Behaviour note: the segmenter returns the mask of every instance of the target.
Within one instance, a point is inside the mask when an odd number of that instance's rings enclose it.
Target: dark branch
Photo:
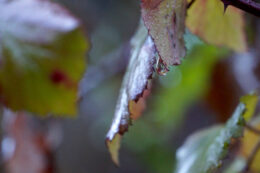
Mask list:
[[[185,8],[189,9],[195,1],[196,0],[191,0],[187,5],[187,7]]]
[[[229,5],[231,5],[242,10],[254,15],[258,17],[260,17],[260,4],[255,2],[252,0],[221,0],[224,4],[225,8],[226,7]]]

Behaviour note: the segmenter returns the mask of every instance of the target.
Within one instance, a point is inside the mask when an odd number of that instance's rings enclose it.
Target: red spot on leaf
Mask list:
[[[164,0],[141,0],[142,6],[142,8],[152,9],[156,9],[154,8],[158,7],[158,5]]]
[[[49,77],[51,81],[55,84],[61,84],[68,88],[72,88],[77,89],[77,83],[75,83],[71,78],[70,79],[66,73],[58,69],[54,69],[51,73]]]
[[[65,74],[61,71],[57,69],[56,69],[51,73],[50,77],[51,81],[56,84],[62,83],[67,80],[67,78]]]

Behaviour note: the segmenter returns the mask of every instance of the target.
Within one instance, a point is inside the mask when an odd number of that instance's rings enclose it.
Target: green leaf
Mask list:
[[[177,160],[178,158],[176,173],[205,173],[205,166],[207,159],[207,150],[215,140],[216,136],[221,132],[222,126],[216,126],[208,129],[207,129],[197,132],[188,138],[185,143],[177,152]]]
[[[228,7],[224,14],[224,8],[223,3],[219,0],[196,0],[189,9],[187,13],[186,23],[187,27],[191,30],[191,32],[199,36],[208,43],[213,44],[220,46],[226,46],[236,51],[241,51],[239,52],[245,51],[247,47],[245,35],[244,30],[244,22],[243,17],[241,11],[233,7]]]
[[[62,7],[54,3],[48,1],[34,0],[21,0],[17,1],[8,1],[0,2],[0,55],[1,59],[0,78],[0,101],[6,106],[14,110],[24,110],[43,115],[49,114],[64,115],[75,115],[77,110],[76,108],[78,83],[85,69],[85,56],[88,45],[81,30],[79,21]]]
[[[248,109],[248,110],[244,116],[245,120],[248,121],[251,119],[255,112],[255,109],[258,102],[258,96],[257,92],[254,92],[252,93],[242,97],[240,100],[241,102],[245,104]]]
[[[176,173],[209,173],[214,171],[222,165],[222,162],[228,153],[231,143],[232,139],[236,139],[240,138],[243,134],[243,129],[245,122],[244,117],[248,112],[253,111],[254,108],[250,106],[246,107],[245,103],[240,103],[237,107],[232,117],[228,121],[224,127],[213,127],[207,130],[203,130],[202,132],[198,132],[191,136],[185,143],[178,151],[177,155],[178,163]]]
[[[133,102],[136,102],[143,96],[144,92],[148,85],[148,81],[152,76],[153,70],[153,66],[155,62],[155,50],[154,45],[152,39],[148,35],[147,31],[142,22],[134,37],[133,37],[131,41],[131,54],[130,61],[128,65],[126,74],[125,74],[118,99],[113,121],[109,131],[106,138],[106,143],[111,154],[112,160],[118,165],[119,163],[118,154],[120,139],[116,136],[122,135],[126,132],[131,124],[132,117],[135,111],[134,109],[135,105]],[[117,147],[114,146],[117,145]]]
[[[183,35],[185,31],[185,27],[186,5],[186,1],[184,0],[142,0],[142,17],[145,24],[149,32],[149,34],[153,39],[159,55],[163,62],[166,67],[172,65],[177,65],[181,63],[181,59],[185,54],[185,48],[183,39]]]

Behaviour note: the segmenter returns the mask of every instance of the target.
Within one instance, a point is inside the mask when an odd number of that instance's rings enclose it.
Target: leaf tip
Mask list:
[[[224,14],[225,14],[227,7],[228,9],[229,3],[226,1],[228,0],[221,0],[224,6]]]
[[[121,140],[121,135],[117,133],[112,139],[108,137],[106,139],[106,145],[108,149],[112,160],[114,164],[118,167],[120,166],[119,159],[119,152]]]

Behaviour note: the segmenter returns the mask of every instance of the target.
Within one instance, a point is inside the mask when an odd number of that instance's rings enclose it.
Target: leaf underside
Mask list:
[[[131,125],[131,120],[134,115],[135,110],[135,106],[134,102],[138,102],[138,101],[142,96],[145,90],[148,86],[148,80],[152,78],[153,68],[155,61],[155,50],[154,45],[152,39],[148,36],[146,28],[141,24],[138,30],[135,35],[131,41],[131,56],[127,71],[124,77],[119,96],[115,112],[114,119],[111,126],[106,138],[106,142],[112,158],[115,164],[119,165],[118,153],[121,137],[117,136],[122,135],[128,130],[129,125]],[[117,147],[113,146],[117,144]]]
[[[217,126],[206,129],[198,132],[189,137],[185,143],[177,152],[177,159],[178,161],[177,166],[176,173],[191,173],[189,172],[198,173],[208,173],[213,172],[222,165],[223,160],[227,155],[229,151],[230,147],[234,142],[235,139],[242,137],[244,128],[245,122],[244,116],[249,113],[253,113],[255,108],[253,105],[258,101],[253,97],[257,97],[256,95],[252,97],[245,96],[248,98],[247,101],[240,103],[237,107],[232,117],[228,121],[225,126]]]

